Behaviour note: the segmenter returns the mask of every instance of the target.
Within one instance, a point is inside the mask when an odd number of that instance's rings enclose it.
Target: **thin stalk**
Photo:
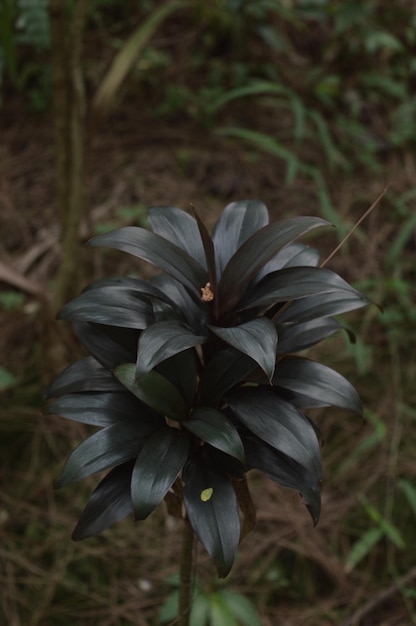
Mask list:
[[[185,519],[183,524],[180,569],[179,605],[178,622],[178,626],[189,626],[189,622],[191,606],[192,585],[194,558],[193,548],[194,544],[194,533],[192,528],[188,521]]]

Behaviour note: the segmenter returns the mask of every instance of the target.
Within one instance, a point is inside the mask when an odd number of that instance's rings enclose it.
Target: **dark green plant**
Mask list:
[[[174,207],[157,207],[149,210],[150,231],[140,227],[126,227],[94,237],[89,244],[117,249],[149,262],[162,271],[149,281],[129,277],[104,279],[93,284],[60,311],[60,319],[72,319],[76,333],[90,355],[69,366],[50,386],[48,412],[100,428],[72,452],[57,483],[59,487],[105,470],[110,470],[94,491],[74,530],[73,539],[82,539],[98,533],[132,513],[138,521],[147,517],[164,498],[170,512],[186,519],[214,561],[220,578],[230,572],[241,536],[253,528],[255,513],[246,480],[248,470],[258,469],[283,486],[299,491],[315,525],[320,515],[321,460],[318,430],[304,412],[308,408],[335,406],[361,414],[362,406],[356,391],[346,379],[328,367],[296,354],[328,337],[341,327],[332,316],[367,305],[368,299],[331,270],[318,266],[318,251],[294,240],[329,223],[317,217],[295,217],[269,223],[268,212],[262,201],[233,202],[224,209],[210,236],[200,219]]]

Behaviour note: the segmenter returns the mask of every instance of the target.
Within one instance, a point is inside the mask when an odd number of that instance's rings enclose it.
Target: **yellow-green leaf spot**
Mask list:
[[[206,502],[210,500],[212,496],[213,492],[213,488],[208,488],[201,491],[200,497],[201,501]]]

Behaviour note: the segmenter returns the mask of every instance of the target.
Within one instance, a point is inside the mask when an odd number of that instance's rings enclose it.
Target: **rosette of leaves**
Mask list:
[[[316,524],[320,511],[321,460],[318,430],[304,412],[310,408],[335,406],[361,414],[362,407],[356,391],[339,372],[296,354],[333,334],[341,326],[333,316],[367,305],[368,299],[331,270],[318,266],[318,251],[294,240],[328,223],[318,217],[293,217],[270,223],[267,208],[260,200],[229,203],[220,216],[210,236],[200,218],[173,207],[153,207],[149,213],[150,230],[130,225],[93,238],[88,244],[121,250],[157,266],[159,273],[148,282],[134,277],[108,278],[90,285],[58,314],[60,318],[73,320],[75,332],[89,355],[65,369],[50,387],[48,411],[98,428],[71,453],[58,480],[58,487],[108,469],[93,493],[73,532],[74,540],[92,536],[132,513],[138,521],[147,517],[163,499],[167,501],[169,511],[185,517],[215,563],[220,577],[226,576],[232,566],[241,535],[253,527],[254,512],[245,475],[250,469],[258,469],[281,485],[298,491]]]

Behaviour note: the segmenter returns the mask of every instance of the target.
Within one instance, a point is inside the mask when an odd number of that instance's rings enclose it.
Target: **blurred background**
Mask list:
[[[52,488],[68,453],[84,436],[81,425],[42,413],[44,392],[54,375],[82,354],[66,323],[54,321],[57,310],[86,284],[104,276],[149,271],[122,255],[83,246],[92,235],[124,225],[146,225],[146,211],[151,205],[195,206],[210,227],[228,202],[257,197],[266,203],[273,219],[295,215],[319,215],[337,227],[316,244],[326,256],[387,187],[376,208],[331,261],[329,266],[378,303],[343,319],[355,342],[345,332],[328,340],[311,354],[342,373],[357,387],[365,406],[365,421],[341,411],[325,410],[314,415],[324,438],[323,512],[315,529],[297,495],[253,474],[251,485],[258,512],[257,528],[242,542],[234,569],[226,581],[218,582],[206,554],[199,548],[197,592],[210,608],[210,626],[262,623],[266,626],[406,626],[416,623],[416,210],[416,9],[412,0],[93,0],[0,0],[0,623],[12,626],[140,626],[172,623],[178,552],[177,522],[166,518],[163,504],[145,523],[127,519],[98,537],[76,544],[69,537],[95,479],[57,491]],[[250,601],[253,614],[237,617],[238,593]]]

